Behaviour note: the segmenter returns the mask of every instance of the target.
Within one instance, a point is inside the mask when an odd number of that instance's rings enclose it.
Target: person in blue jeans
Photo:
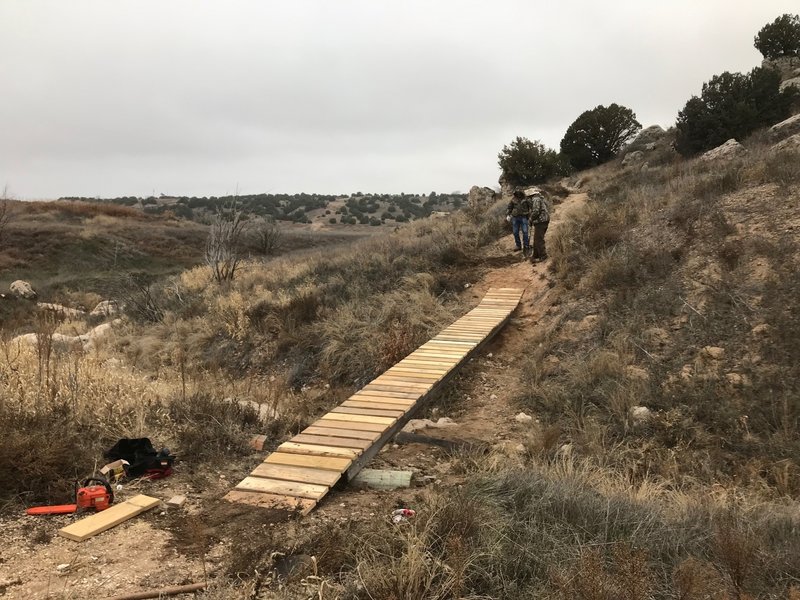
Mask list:
[[[532,208],[532,200],[526,196],[523,190],[515,190],[507,209],[507,221],[511,222],[516,249],[516,251],[525,250],[529,250],[529,219]],[[522,232],[522,240],[520,240],[520,229]]]

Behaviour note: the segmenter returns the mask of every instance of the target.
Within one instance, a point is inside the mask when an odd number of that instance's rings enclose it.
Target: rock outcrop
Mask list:
[[[783,140],[779,142],[772,146],[772,151],[777,152],[789,151],[796,150],[800,150],[800,132]]]
[[[60,316],[71,319],[79,318],[85,316],[85,312],[81,310],[64,306],[59,304],[39,302],[37,306],[39,309],[53,312]]]
[[[794,135],[800,133],[800,114],[797,114],[770,127],[769,132],[770,136],[773,140],[778,141],[785,139]]]
[[[16,280],[10,284],[10,292],[17,297],[29,300],[36,300],[37,294],[29,282],[21,280]]]
[[[746,149],[735,139],[730,139],[723,144],[705,153],[701,156],[701,160],[707,161],[724,160],[729,160],[746,153]]]
[[[50,338],[53,349],[59,351],[83,351],[88,352],[93,350],[103,341],[109,338],[113,332],[113,328],[121,323],[122,319],[117,319],[109,323],[102,324],[94,328],[85,334],[75,336],[71,336],[59,333],[53,333]],[[38,338],[36,333],[30,333],[15,337],[10,341],[13,343],[35,346],[38,344]]]
[[[480,211],[484,210],[493,203],[497,196],[495,191],[490,188],[486,187],[473,186],[470,190],[468,196],[468,205],[470,209]]]

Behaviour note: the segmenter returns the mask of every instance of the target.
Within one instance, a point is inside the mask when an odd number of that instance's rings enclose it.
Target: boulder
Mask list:
[[[95,317],[100,316],[108,317],[117,315],[119,312],[119,308],[117,302],[113,300],[105,300],[98,303],[90,313],[90,315]]]
[[[16,280],[10,284],[10,292],[19,298],[23,298],[29,300],[35,300],[38,294],[33,289],[30,283],[22,280]]]
[[[484,210],[493,203],[496,197],[495,191],[490,188],[486,187],[472,186],[468,195],[468,205],[471,209]]]
[[[519,423],[524,424],[528,424],[532,423],[533,419],[533,417],[523,412],[521,412],[515,416],[515,420]]]
[[[653,125],[646,128],[642,129],[634,139],[627,147],[631,150],[643,148],[649,150],[655,149],[656,143],[666,135],[666,131],[659,125]]]
[[[701,160],[706,161],[725,160],[729,160],[740,156],[746,152],[746,150],[739,142],[734,139],[730,139],[723,144],[713,149],[708,151],[701,156]]]
[[[772,147],[772,151],[777,152],[789,151],[796,150],[800,150],[800,132],[787,138],[777,143]]]
[[[785,139],[794,135],[800,133],[800,114],[797,114],[770,127],[769,133],[773,140],[778,141]]]

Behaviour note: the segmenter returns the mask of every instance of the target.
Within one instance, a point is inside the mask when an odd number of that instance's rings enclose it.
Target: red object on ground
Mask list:
[[[69,504],[65,505],[42,506],[30,508],[26,510],[26,514],[31,515],[69,514],[77,512],[78,506],[77,504]]]

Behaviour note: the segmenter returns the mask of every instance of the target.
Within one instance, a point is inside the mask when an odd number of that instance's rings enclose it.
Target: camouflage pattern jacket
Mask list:
[[[531,199],[527,197],[519,199],[511,197],[512,198],[508,205],[507,214],[513,217],[521,217],[530,215],[532,207]]]
[[[549,210],[546,201],[542,195],[538,194],[530,198],[531,202],[530,220],[534,225],[549,222],[550,218]]]

